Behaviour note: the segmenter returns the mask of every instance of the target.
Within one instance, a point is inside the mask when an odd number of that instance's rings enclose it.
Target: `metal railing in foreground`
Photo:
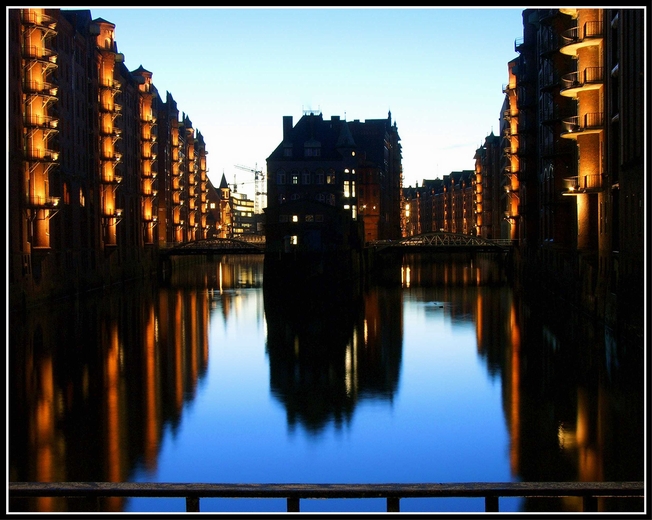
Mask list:
[[[130,497],[186,498],[186,512],[200,512],[200,498],[286,498],[288,512],[300,512],[300,499],[385,498],[387,502],[387,512],[399,512],[401,498],[419,498],[484,497],[486,512],[499,512],[499,497],[582,497],[584,512],[597,512],[599,497],[644,497],[644,482],[519,482],[497,483],[423,483],[401,484],[224,484],[190,483],[82,482],[9,482],[9,498],[28,497],[75,497],[79,498]]]

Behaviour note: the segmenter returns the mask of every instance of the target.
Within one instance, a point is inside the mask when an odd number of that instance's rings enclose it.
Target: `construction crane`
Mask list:
[[[241,185],[250,184],[254,182],[255,181],[249,181],[238,183],[236,177],[235,173],[234,176],[234,182],[232,183],[226,183],[233,188],[233,193],[237,193],[238,191],[238,186]]]
[[[265,204],[263,198],[268,194],[264,191],[265,187],[264,180],[265,175],[262,170],[258,170],[257,163],[254,169],[241,165],[234,165],[236,168],[254,173],[255,190],[254,209],[254,213],[258,214],[261,213],[263,208]]]

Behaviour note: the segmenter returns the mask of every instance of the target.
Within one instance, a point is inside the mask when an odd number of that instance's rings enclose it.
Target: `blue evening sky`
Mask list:
[[[113,8],[89,7],[93,18],[101,17],[116,25],[115,39],[130,71],[142,66],[153,73],[153,81],[163,98],[168,90],[207,142],[209,178],[217,186],[224,172],[229,183],[237,182],[239,190],[253,198],[254,174],[235,168],[237,164],[266,171],[266,159],[282,140],[282,116],[293,116],[295,125],[305,110],[320,110],[326,120],[336,115],[351,121],[386,118],[389,110],[397,124],[403,151],[404,187],[474,167],[474,154],[491,132],[499,132],[499,116],[504,97],[502,88],[508,81],[508,62],[515,58],[514,41],[522,36],[522,8],[204,8]]]

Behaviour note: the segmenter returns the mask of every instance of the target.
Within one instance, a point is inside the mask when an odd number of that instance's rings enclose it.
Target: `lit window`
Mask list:
[[[298,185],[299,181],[299,177],[298,173],[293,173],[292,176],[292,184],[294,185]]]
[[[351,181],[351,197],[355,197],[356,195],[355,191],[356,185],[355,181]]]
[[[296,235],[292,235],[290,241],[291,244],[293,245],[297,245],[298,243],[298,236]]]
[[[357,207],[356,205],[352,205],[352,219],[355,220],[357,219]]]
[[[344,180],[344,197],[348,198],[349,196],[350,198],[350,181],[346,180]]]
[[[292,222],[298,222],[298,215],[292,215]]]

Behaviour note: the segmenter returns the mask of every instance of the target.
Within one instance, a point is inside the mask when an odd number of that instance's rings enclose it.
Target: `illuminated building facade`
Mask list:
[[[535,173],[522,172],[529,188],[538,190],[538,202],[525,219],[532,222],[537,212],[536,233],[522,249],[525,266],[547,275],[558,293],[566,293],[583,308],[610,323],[642,322],[643,288],[643,229],[644,129],[643,40],[644,9],[526,9],[523,13],[524,40],[516,78],[517,82],[537,85],[538,104],[533,124],[520,124],[519,135],[527,134],[538,142],[537,154],[527,154],[536,168]],[[538,64],[533,70],[526,68],[529,63]]]
[[[230,197],[232,221],[232,236],[238,236],[248,234],[253,234],[255,231],[255,225],[254,210],[255,202],[253,199],[249,199],[245,193],[232,192]]]
[[[642,323],[643,293],[644,136],[643,9],[527,9],[523,12],[524,40],[516,49],[521,54],[514,72],[517,85],[528,85],[536,103],[532,104],[529,96],[516,99],[519,115],[518,133],[528,146],[520,154],[528,159],[526,171],[521,168],[519,176],[527,186],[525,197],[525,221],[529,228],[520,249],[523,268],[532,279],[545,277],[554,292],[567,296],[585,310],[611,323]],[[522,120],[524,110],[529,119]],[[538,144],[532,151],[529,144]]]
[[[485,139],[484,145],[476,151],[475,160],[475,234],[484,238],[498,238],[502,237],[503,213],[503,179],[501,165],[503,158],[500,137],[491,132]]]
[[[474,188],[475,222],[470,224],[472,216],[460,214],[460,204],[466,204],[454,172],[442,179],[443,186],[436,190],[421,188],[404,193],[403,223],[411,227],[404,234],[434,230],[481,235],[487,238],[512,239],[518,245],[514,250],[518,283],[534,283],[532,290],[543,290],[559,295],[609,324],[634,323],[633,328],[641,331],[643,306],[644,137],[644,9],[623,9],[570,8],[564,9],[527,9],[523,11],[523,37],[514,41],[518,57],[508,63],[508,82],[503,88],[505,98],[500,114],[500,135],[488,139],[476,152]],[[535,287],[543,279],[546,287]],[[417,200],[421,211],[414,212]],[[410,218],[404,213],[410,207]]]
[[[9,255],[8,277],[12,302],[23,303],[75,293],[149,275],[157,269],[159,247],[204,237],[208,229],[206,145],[185,114],[181,119],[170,93],[162,100],[152,81],[152,73],[142,67],[130,72],[117,48],[114,24],[100,18],[92,19],[90,10],[25,8],[8,10],[8,97]]]

